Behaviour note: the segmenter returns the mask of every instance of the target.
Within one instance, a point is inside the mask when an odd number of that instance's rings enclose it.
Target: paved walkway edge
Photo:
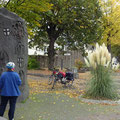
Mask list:
[[[111,105],[116,104],[120,105],[120,99],[116,101],[110,100],[98,100],[90,99],[82,98],[82,96],[79,96],[79,99],[83,102],[87,103],[100,104],[107,104]]]

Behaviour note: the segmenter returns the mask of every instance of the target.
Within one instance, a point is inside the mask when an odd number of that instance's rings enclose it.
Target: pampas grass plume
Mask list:
[[[85,62],[88,67],[90,67],[90,65],[87,59],[84,57]]]
[[[96,44],[96,49],[99,50],[100,48],[99,44],[97,42]]]
[[[93,67],[94,65],[94,58],[92,52],[90,56],[89,54],[89,61],[91,66]]]
[[[108,62],[104,65],[108,68],[110,64],[110,61],[106,61]]]
[[[101,61],[101,65],[104,66],[105,66],[106,62],[106,58],[102,56]]]
[[[107,61],[111,61],[111,54],[109,53],[105,55],[107,56],[106,57]]]
[[[97,64],[100,64],[100,55],[98,50],[96,48],[96,54]]]
[[[94,62],[97,62],[97,58],[96,51],[95,51],[92,53]]]
[[[108,50],[104,43],[103,43],[100,47],[98,43],[96,43],[96,49],[93,50],[95,51],[87,50],[86,51],[88,54],[86,58],[84,58],[85,62],[87,66],[92,66],[90,67],[96,68],[98,64],[99,65],[100,65],[104,66],[109,67],[111,59],[111,55]]]

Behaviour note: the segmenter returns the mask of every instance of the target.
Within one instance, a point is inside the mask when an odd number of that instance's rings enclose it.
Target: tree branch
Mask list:
[[[7,8],[7,7],[11,0],[9,0],[5,5],[4,7]]]
[[[120,30],[115,30],[117,31],[111,36],[114,37],[119,31]]]
[[[20,2],[20,0],[17,0],[17,3],[19,5],[23,4],[25,2],[25,0],[22,1]],[[20,3],[19,2],[20,2]]]

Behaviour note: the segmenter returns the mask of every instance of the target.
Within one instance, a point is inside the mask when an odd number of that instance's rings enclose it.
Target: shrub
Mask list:
[[[75,62],[75,66],[79,71],[83,66],[84,64],[83,63],[80,59],[76,59]]]
[[[28,69],[39,69],[39,63],[34,56],[30,57],[29,55],[28,60]]]

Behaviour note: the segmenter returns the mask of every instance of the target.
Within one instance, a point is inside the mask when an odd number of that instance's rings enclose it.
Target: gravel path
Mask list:
[[[33,95],[24,103],[18,103],[16,108],[15,119],[16,120],[120,120],[120,105],[109,105],[97,104],[85,103],[79,100],[80,99],[71,98],[63,94],[53,94],[55,93],[47,94],[49,93],[45,94],[44,93],[42,94]],[[7,119],[7,112],[9,111],[6,111],[5,116]]]

